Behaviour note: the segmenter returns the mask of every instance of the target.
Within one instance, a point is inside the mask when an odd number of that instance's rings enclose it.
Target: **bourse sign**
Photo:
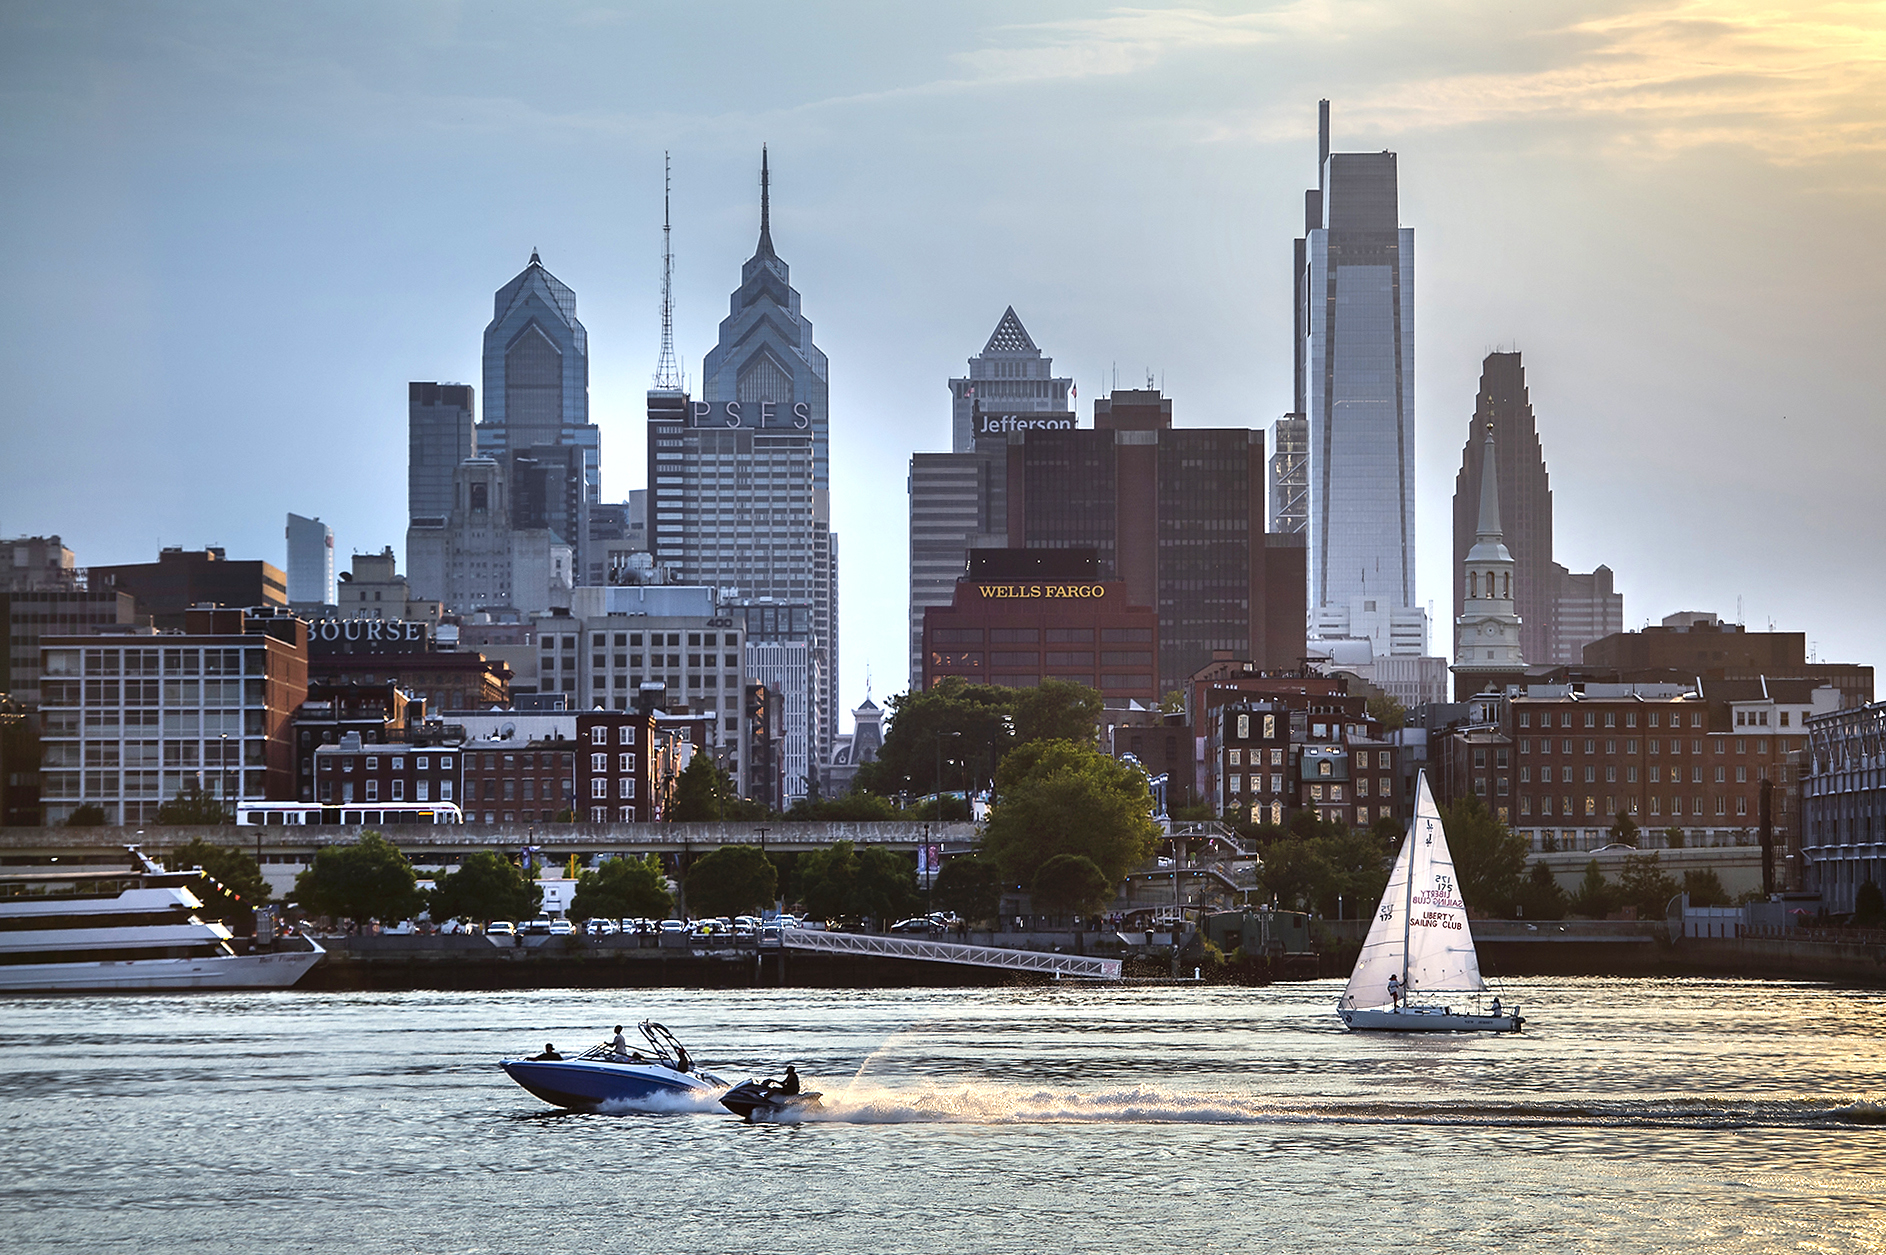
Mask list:
[[[428,652],[431,647],[430,623],[422,621],[326,618],[308,622],[310,655],[410,653]]]

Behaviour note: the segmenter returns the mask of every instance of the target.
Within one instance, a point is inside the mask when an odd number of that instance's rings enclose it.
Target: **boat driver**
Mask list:
[[[800,1079],[793,1065],[788,1065],[785,1070],[784,1076],[777,1086],[777,1092],[783,1095],[798,1095],[801,1091]]]
[[[562,1056],[556,1050],[553,1044],[547,1042],[543,1053],[532,1057],[532,1061],[562,1061]]]
[[[1402,987],[1397,975],[1391,974],[1387,982],[1387,991],[1390,997],[1392,1006],[1399,1010],[1402,994]]]
[[[624,1026],[619,1024],[614,1027],[614,1034],[610,1044],[612,1052],[615,1056],[624,1057],[631,1055],[630,1048],[624,1034]]]

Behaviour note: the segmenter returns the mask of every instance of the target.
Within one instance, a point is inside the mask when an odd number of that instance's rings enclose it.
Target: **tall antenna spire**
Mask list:
[[[761,188],[761,221],[759,242],[757,252],[766,255],[775,255],[770,235],[770,177],[768,163],[767,146],[763,144],[762,155]]]
[[[657,389],[674,390],[681,386],[673,343],[673,324],[671,228],[669,206],[671,186],[671,172],[668,155],[664,152],[664,198],[663,267],[661,318],[662,322],[660,352],[654,382]]]

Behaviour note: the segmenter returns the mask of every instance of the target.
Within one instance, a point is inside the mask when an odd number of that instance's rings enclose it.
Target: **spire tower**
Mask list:
[[[759,243],[756,252],[769,256],[775,255],[770,233],[770,181],[767,146],[763,144],[762,153],[761,192],[761,219]]]
[[[1476,541],[1466,558],[1466,598],[1456,624],[1455,700],[1459,702],[1476,693],[1500,689],[1508,683],[1524,683],[1526,666],[1520,641],[1522,621],[1516,611],[1514,580],[1516,563],[1503,541],[1497,480],[1493,422],[1487,422]]]

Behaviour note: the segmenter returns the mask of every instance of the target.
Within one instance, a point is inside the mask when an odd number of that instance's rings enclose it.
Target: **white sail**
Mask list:
[[[1341,1003],[1346,1007],[1368,1008],[1389,1005],[1388,979],[1393,974],[1412,1000],[1419,1001],[1424,995],[1480,991],[1485,988],[1443,825],[1424,773],[1418,777],[1415,816],[1406,836]]]
[[[1341,1006],[1371,1008],[1390,1004],[1388,981],[1391,975],[1399,982],[1404,975],[1405,935],[1403,909],[1408,895],[1407,886],[1414,845],[1411,825],[1395,860],[1380,903],[1377,908],[1341,1002]]]

